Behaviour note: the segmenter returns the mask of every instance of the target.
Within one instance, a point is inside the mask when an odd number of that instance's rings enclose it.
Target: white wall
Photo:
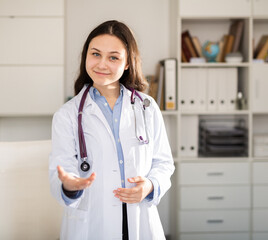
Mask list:
[[[66,96],[72,95],[74,81],[78,73],[82,48],[87,37],[91,30],[104,21],[113,19],[122,21],[128,25],[134,32],[141,53],[144,75],[155,74],[156,63],[163,58],[170,57],[170,1],[164,0],[106,0],[66,0],[66,72],[66,86],[65,90]]]

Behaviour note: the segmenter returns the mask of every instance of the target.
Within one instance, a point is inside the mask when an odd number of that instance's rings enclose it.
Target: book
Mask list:
[[[223,40],[220,40],[218,44],[219,46],[219,52],[216,58],[216,62],[222,62],[222,58],[223,52],[224,43]]]
[[[184,41],[191,54],[191,57],[199,57],[199,55],[196,49],[192,40],[191,34],[190,34],[189,30],[185,30],[187,31],[182,32],[181,37],[183,43]],[[189,48],[190,45],[190,50]]]
[[[232,51],[232,49],[234,41],[234,36],[232,35],[227,35],[227,39],[226,44],[224,47],[223,56],[223,61],[225,61],[225,56]]]
[[[156,101],[161,110],[164,110],[164,67],[162,63],[161,65],[161,61],[158,65],[158,77],[157,75],[158,82],[157,93],[157,97]]]
[[[192,37],[192,39],[194,46],[198,53],[199,57],[203,57],[202,51],[202,47],[198,37],[197,36],[193,36],[195,37]]]
[[[243,31],[244,23],[244,21],[242,20],[236,20],[231,24],[229,32],[229,35],[233,35],[234,36],[234,40],[232,50],[231,52],[235,52],[239,51],[240,47],[241,40]]]
[[[185,55],[183,51],[181,51],[181,61],[183,62],[187,62],[186,56]]]
[[[192,42],[188,36],[185,36],[185,42],[187,46],[188,50],[189,49],[191,56],[192,57],[196,57],[194,58],[198,57],[197,51],[196,51],[194,46]]]
[[[268,38],[266,38],[266,41],[264,43],[257,56],[256,59],[261,59],[265,60],[268,50]]]
[[[259,41],[257,46],[255,50],[254,51],[254,60],[255,58],[256,60],[257,56],[265,44],[266,40],[268,39],[268,35],[263,35]]]
[[[146,76],[146,78],[148,82],[149,86],[148,88],[148,92],[144,92],[151,96],[156,100],[157,98],[157,94],[158,82],[156,76],[152,75],[148,75],[150,76]]]
[[[190,58],[192,57],[189,49],[188,48],[184,38],[181,38],[181,48],[182,48],[181,50],[185,57],[187,62],[190,62]]]
[[[223,46],[221,57],[220,62],[224,62],[224,57],[225,57],[224,53],[227,43],[228,39],[228,35],[226,33],[223,37],[223,41],[222,39],[223,43],[223,44],[222,48]]]

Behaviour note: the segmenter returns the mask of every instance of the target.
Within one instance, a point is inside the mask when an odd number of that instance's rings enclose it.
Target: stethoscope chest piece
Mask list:
[[[84,160],[82,164],[81,162],[81,166],[80,166],[82,171],[86,172],[89,171],[90,167],[90,165],[85,161]]]
[[[148,98],[146,98],[143,100],[143,104],[145,107],[149,107],[151,102],[150,101]]]

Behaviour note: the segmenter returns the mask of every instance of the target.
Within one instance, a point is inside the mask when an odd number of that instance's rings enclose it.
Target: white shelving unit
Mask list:
[[[50,138],[49,134],[50,132],[52,115],[64,102],[64,0],[50,0],[46,1],[26,0],[17,1],[13,0],[6,1],[0,0],[0,30],[1,30],[0,43],[0,141],[27,140],[27,135],[32,141],[36,136],[46,138]],[[43,133],[39,130],[43,128]]]
[[[262,35],[268,34],[268,0],[178,0],[177,33],[178,83],[178,110],[174,112],[163,112],[177,168],[178,179],[176,209],[178,209],[176,217],[177,226],[176,239],[185,240],[268,240],[268,206],[267,202],[268,190],[267,172],[268,168],[268,157],[255,157],[253,138],[256,134],[268,134],[268,97],[267,93],[268,87],[268,63],[257,64],[253,62],[253,38],[256,45]],[[241,44],[241,51],[243,55],[243,62],[234,64],[228,63],[209,63],[197,64],[181,62],[181,33],[185,30],[189,30],[192,36],[198,36],[202,45],[208,40],[218,42],[224,34],[228,34],[231,21],[241,18],[244,22],[244,27]],[[245,156],[237,157],[201,157],[198,150],[199,121],[204,119],[217,119],[227,121],[231,119],[243,119],[248,132],[247,152]],[[195,108],[185,108],[185,96],[190,92],[199,95],[202,88],[202,83],[191,82],[193,78],[198,79],[203,73],[206,77],[200,79],[205,79],[206,91],[215,91],[217,99],[223,90],[222,82],[218,82],[220,90],[212,87],[209,77],[214,70],[216,78],[221,80],[221,76],[231,71],[235,71],[237,75],[237,84],[232,85],[236,92],[242,92],[247,101],[246,109],[240,110],[231,107],[227,109],[221,108],[219,98],[218,107],[209,107],[207,98],[204,106],[199,102]],[[189,81],[185,83],[186,77]]]

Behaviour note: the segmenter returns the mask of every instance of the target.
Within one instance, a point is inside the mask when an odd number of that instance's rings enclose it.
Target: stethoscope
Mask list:
[[[149,143],[149,139],[148,135],[147,126],[145,119],[145,111],[147,106],[148,108],[150,104],[150,100],[147,98],[143,99],[137,91],[133,88],[128,88],[131,92],[131,99],[130,97],[132,108],[134,113],[135,125],[135,133],[136,137],[141,144],[147,144]],[[89,171],[90,167],[89,162],[88,164],[88,159],[85,141],[82,125],[82,117],[84,104],[88,93],[91,86],[88,86],[84,92],[81,99],[78,112],[78,135],[79,141],[80,155],[82,162],[80,166],[81,170],[85,172]],[[137,130],[137,125],[135,108],[134,106],[136,97],[134,96],[137,96],[140,100],[142,104],[143,108],[143,120],[145,129],[146,139],[142,138],[144,137],[138,135]]]

